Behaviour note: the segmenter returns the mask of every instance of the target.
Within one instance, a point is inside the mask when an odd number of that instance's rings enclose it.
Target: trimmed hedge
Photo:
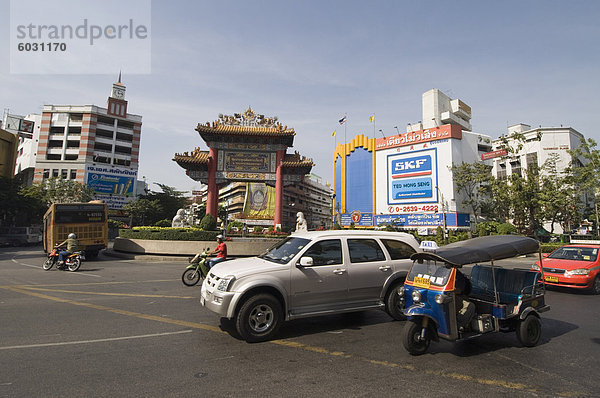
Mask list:
[[[132,239],[157,240],[168,240],[191,241],[212,241],[216,240],[216,236],[221,233],[218,231],[207,231],[196,228],[148,227],[135,227],[132,229],[119,229],[119,237],[123,238]]]
[[[557,242],[555,243],[541,243],[540,245],[543,253],[549,253],[569,243],[563,243]]]

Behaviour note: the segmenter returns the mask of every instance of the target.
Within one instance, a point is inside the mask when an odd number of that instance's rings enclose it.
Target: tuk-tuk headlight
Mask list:
[[[405,293],[404,286],[400,287],[397,291],[398,296],[403,297],[404,297]]]
[[[441,294],[437,294],[435,297],[435,302],[440,305],[444,303],[444,296]]]
[[[540,271],[540,266],[537,264],[533,264],[532,266],[532,270],[536,271]]]
[[[413,290],[412,295],[412,299],[414,303],[418,303],[420,302],[422,297],[421,298],[421,293],[417,290]]]

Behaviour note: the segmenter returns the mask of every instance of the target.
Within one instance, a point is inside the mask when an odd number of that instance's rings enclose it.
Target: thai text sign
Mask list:
[[[452,138],[462,139],[462,130],[460,126],[452,125],[443,125],[443,126],[421,130],[414,132],[409,132],[385,138],[380,138],[376,139],[375,149],[378,150],[386,149],[401,146],[412,145],[436,140]]]
[[[110,167],[95,166],[89,165],[86,168],[86,176],[85,180],[87,185],[95,192],[98,199],[102,199],[106,201],[106,196],[133,196],[136,179],[137,175],[137,171],[133,170]],[[107,205],[112,209],[118,209],[122,208],[123,203],[110,204],[107,200]]]
[[[494,151],[490,152],[484,153],[481,155],[481,160],[486,160],[490,159],[507,155],[507,150],[503,149]]]

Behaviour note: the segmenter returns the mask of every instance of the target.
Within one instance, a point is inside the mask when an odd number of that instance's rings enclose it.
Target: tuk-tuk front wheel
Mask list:
[[[530,347],[536,346],[541,337],[541,323],[538,317],[531,314],[521,321],[518,326],[516,331],[517,337],[523,346]]]
[[[429,330],[427,330],[424,336],[422,334],[423,328],[421,319],[411,319],[406,324],[403,330],[402,342],[406,350],[412,355],[422,355],[427,351],[430,344]]]

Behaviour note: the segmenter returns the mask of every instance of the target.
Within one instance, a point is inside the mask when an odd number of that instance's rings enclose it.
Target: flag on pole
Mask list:
[[[344,117],[339,120],[339,124],[342,125],[346,122],[347,116],[345,115]]]
[[[370,122],[374,122],[375,118],[375,117],[374,113],[371,117],[370,115],[369,121],[370,119]]]
[[[333,137],[337,136],[336,135],[336,130],[334,130],[331,135]]]

